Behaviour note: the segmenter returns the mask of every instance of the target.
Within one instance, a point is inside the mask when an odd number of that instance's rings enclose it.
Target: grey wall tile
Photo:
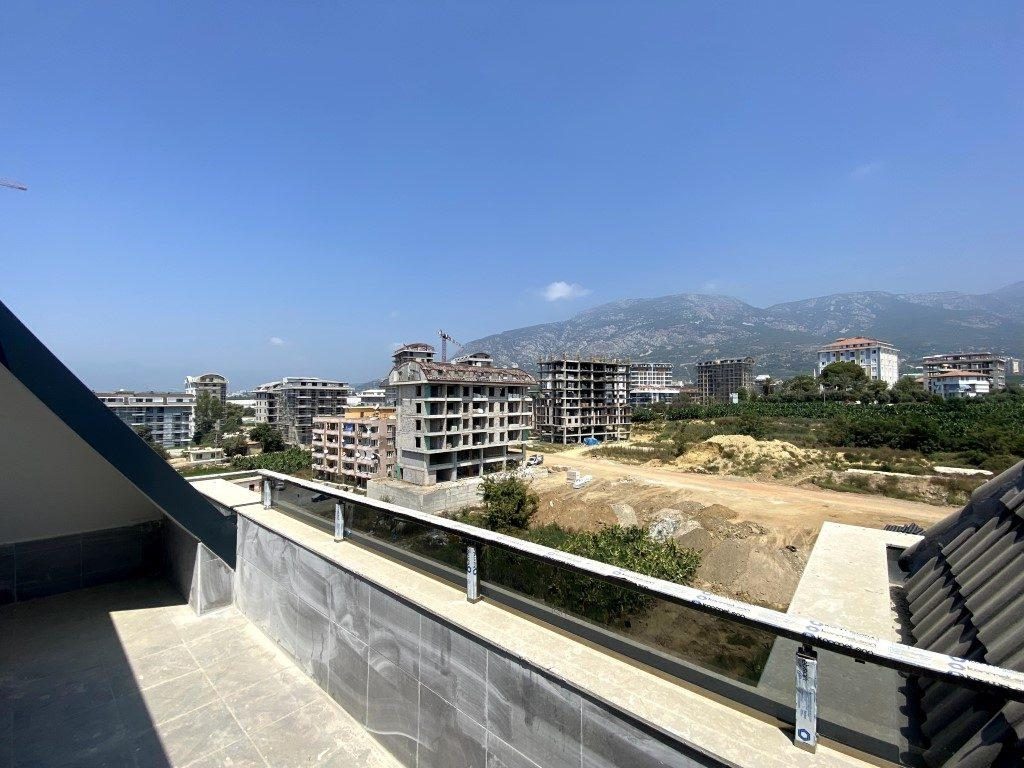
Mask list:
[[[275,577],[275,572],[280,572],[281,568],[280,562],[284,554],[285,546],[285,540],[280,536],[260,526],[255,526],[256,530],[251,554],[248,558],[251,564],[263,571],[267,576]]]
[[[12,544],[0,544],[0,606],[14,601],[16,596],[15,587],[15,546]]]
[[[581,721],[582,702],[580,696],[536,671],[496,652],[489,651],[488,676],[487,726],[500,738],[527,756],[546,768],[580,768]]]
[[[487,737],[487,747],[486,764],[487,768],[540,768],[538,764],[526,757],[489,731]]]
[[[620,715],[592,702],[585,701],[583,725],[583,768],[617,768],[624,765],[633,768],[697,768],[701,766],[716,766],[721,764],[713,761],[697,762],[691,756],[691,752],[681,745],[677,747],[670,746],[665,739],[659,738],[632,724]]]
[[[294,603],[296,611],[293,654],[299,666],[324,689],[328,689],[328,674],[331,638],[330,623],[325,615],[314,608],[300,597],[294,596]]]
[[[418,702],[419,685],[416,679],[406,673],[385,657],[370,648],[368,654],[367,728],[404,766],[415,766],[417,748]]]
[[[15,544],[15,563],[17,578],[17,599],[22,600],[51,595],[79,588],[81,584],[82,552],[80,534]]]
[[[162,535],[163,568],[168,578],[183,598],[190,600],[198,547],[198,540],[174,521],[165,517]]]
[[[425,687],[421,685],[419,708],[419,735],[418,768],[486,768],[486,734],[484,726],[480,724]]]
[[[237,521],[237,530],[236,534],[237,556],[240,558],[251,558],[255,557],[256,545],[256,540],[259,526],[243,516],[238,514]]]
[[[363,726],[366,722],[367,694],[367,645],[353,634],[331,623],[332,642],[330,648],[328,693]]]
[[[378,589],[372,589],[370,596],[370,627],[369,646],[390,660],[412,676],[418,678],[419,672],[419,643],[420,615],[418,611],[387,593]]]
[[[296,595],[325,616],[329,615],[328,574],[332,567],[326,561],[309,551],[298,547],[289,577],[290,588]]]
[[[420,651],[420,679],[423,684],[467,714],[482,720],[486,699],[486,677],[487,651],[485,646],[477,640],[424,614],[421,618]]]
[[[371,587],[364,581],[336,566],[329,571],[328,578],[329,616],[334,623],[353,634],[365,643],[369,638],[369,604]]]
[[[141,575],[144,571],[146,565],[143,560],[143,529],[134,526],[109,530],[92,532],[82,534],[82,564],[83,586],[90,586]]]
[[[254,566],[247,559],[238,559],[235,583],[236,604],[238,608],[252,623],[269,635],[269,626],[271,605],[274,598],[274,584],[270,577]]]
[[[267,633],[285,650],[294,657],[297,645],[296,632],[298,599],[281,583],[273,581],[272,601],[269,612]]]
[[[200,562],[198,577],[197,594],[198,602],[194,607],[197,612],[202,614],[231,604],[233,599],[233,573],[229,566],[221,560],[204,545],[200,543],[198,555]]]

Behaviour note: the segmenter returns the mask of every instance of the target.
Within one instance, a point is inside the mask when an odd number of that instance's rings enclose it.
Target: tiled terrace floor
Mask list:
[[[29,766],[194,767],[397,766],[393,758],[236,610],[230,608],[199,618],[163,580],[142,580],[92,588],[0,608],[0,768]]]

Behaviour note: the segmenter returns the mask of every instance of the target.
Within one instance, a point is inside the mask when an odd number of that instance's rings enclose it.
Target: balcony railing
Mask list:
[[[1024,673],[928,651],[666,581],[519,538],[342,491],[324,485],[266,470],[222,474],[211,477],[263,477],[263,505],[384,554],[464,588],[471,602],[483,596],[529,614],[569,632],[792,726],[796,746],[813,749],[820,735],[898,764],[912,759],[927,747],[917,743],[899,701],[900,691],[934,685],[982,692],[1001,701],[1024,701]],[[629,608],[624,615],[610,616],[603,607],[611,603]]]

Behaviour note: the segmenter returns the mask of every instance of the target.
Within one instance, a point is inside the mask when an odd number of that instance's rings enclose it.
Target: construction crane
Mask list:
[[[0,186],[6,187],[20,191],[27,191],[27,186],[26,186],[14,181],[0,178]]]
[[[446,332],[443,330],[438,330],[438,335],[441,340],[441,362],[448,362],[447,353],[447,343],[450,342],[454,344],[462,350],[463,345],[458,342]]]

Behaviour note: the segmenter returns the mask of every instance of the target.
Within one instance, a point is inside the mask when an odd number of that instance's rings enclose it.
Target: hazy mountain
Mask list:
[[[989,350],[1019,356],[1024,350],[1024,280],[988,294],[976,295],[951,292],[920,294],[895,294],[883,292],[845,293],[757,308],[734,298],[715,295],[683,294],[646,299],[626,299],[586,310],[564,321],[520,328],[481,338],[465,345],[464,351],[487,350],[500,362],[534,370],[539,357],[558,354],[607,356],[640,361],[664,361],[676,364],[678,376],[692,376],[692,364],[699,359],[751,355],[757,359],[757,370],[783,377],[812,370],[818,345],[842,336],[865,335],[887,340],[901,349],[901,358],[909,362],[925,354],[963,350]]]

